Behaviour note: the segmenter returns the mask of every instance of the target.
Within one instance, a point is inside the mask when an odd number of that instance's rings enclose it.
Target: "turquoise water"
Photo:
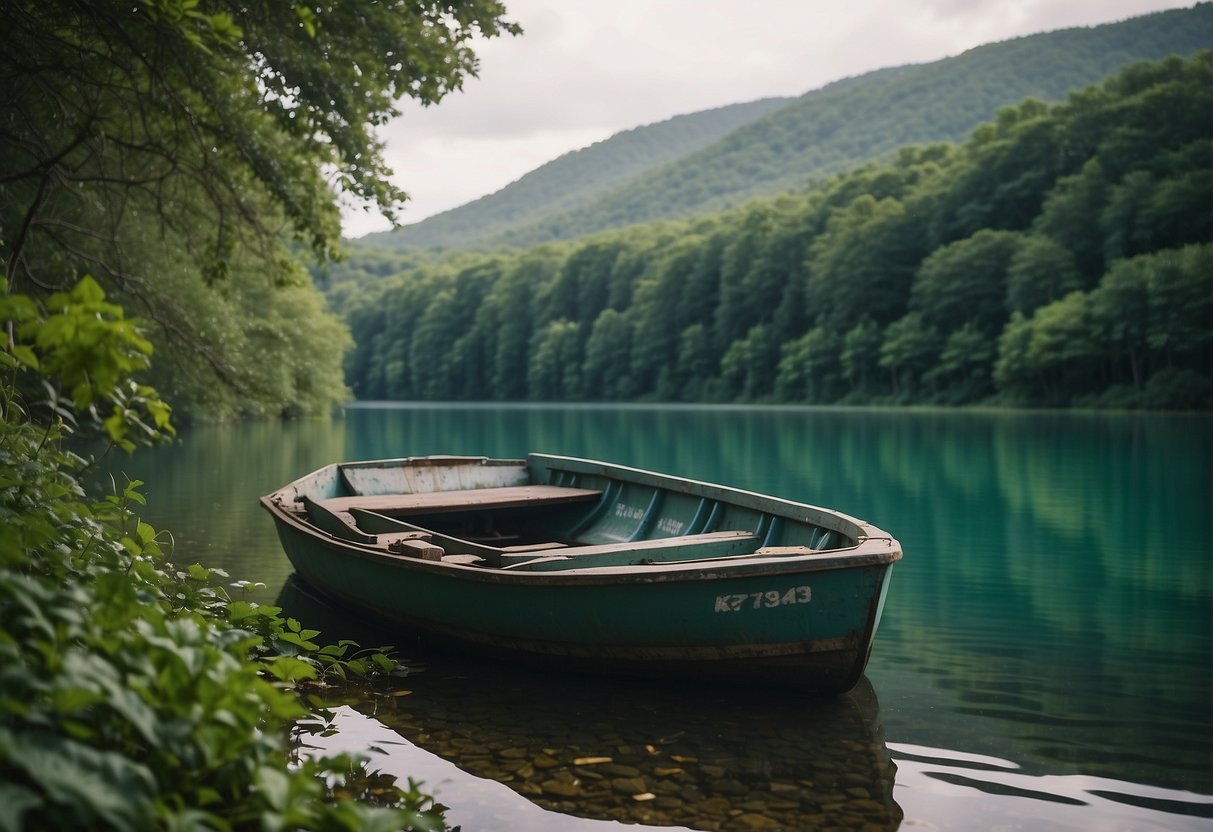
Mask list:
[[[1213,824],[1213,570],[1210,562],[1213,420],[1203,416],[726,407],[476,406],[365,404],[332,421],[190,429],[175,445],[109,461],[110,470],[148,481],[148,521],[174,532],[179,561],[198,561],[268,585],[260,599],[274,602],[291,571],[256,497],[330,461],[438,453],[521,456],[532,450],[606,459],[837,508],[892,532],[903,543],[867,676],[871,691],[849,740],[829,731],[808,705],[778,706],[763,698],[714,706],[712,696],[696,696],[697,724],[715,725],[710,736],[733,738],[717,769],[745,769],[744,793],[713,795],[715,780],[657,796],[643,807],[547,794],[518,772],[460,759],[457,747],[429,742],[436,717],[426,698],[455,696],[439,679],[464,678],[468,714],[487,711],[468,690],[505,686],[499,669],[431,657],[397,726],[385,710],[371,722],[351,711],[343,741],[359,743],[360,731],[392,730],[399,741],[383,765],[402,774],[441,769],[441,797],[467,832],[491,828],[562,830],[623,822],[691,828],[812,828],[820,824],[888,829],[1209,829]],[[548,745],[521,749],[532,756],[566,748],[578,730],[605,745],[618,728],[562,709],[544,722]],[[806,737],[803,744],[858,749],[831,775],[836,758],[774,747],[781,725]],[[551,680],[523,674],[508,681],[523,688],[515,703],[544,702]],[[857,810],[859,792],[833,803],[824,792],[868,791],[868,815]],[[764,776],[786,792],[760,801]],[[684,741],[717,748],[684,725]],[[650,744],[625,737],[612,754]],[[615,695],[643,702],[645,694],[621,687]],[[856,779],[884,780],[892,785],[865,789]],[[779,811],[776,827],[753,819]],[[525,705],[515,704],[513,720],[526,720]]]

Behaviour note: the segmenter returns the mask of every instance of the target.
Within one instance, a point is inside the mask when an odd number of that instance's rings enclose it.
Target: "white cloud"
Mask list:
[[[630,128],[705,109],[772,96],[796,96],[835,80],[882,67],[942,59],[983,43],[1071,26],[1100,24],[1157,10],[1193,5],[1173,0],[896,0],[768,0],[758,5],[716,0],[507,0],[508,16],[525,27],[524,36],[487,41],[479,47],[480,75],[434,108],[405,105],[404,114],[382,131],[396,180],[412,197],[403,222],[414,222],[495,191],[557,156]],[[388,227],[385,220],[362,213],[346,213],[345,230],[351,237]]]
[[[388,159],[398,179],[408,189],[411,183],[425,183],[425,193],[411,198],[401,219],[406,225],[500,189],[573,147],[582,147],[609,136],[608,130],[570,130],[537,130],[524,135],[428,137],[389,151]],[[436,159],[441,161],[442,171],[440,176],[431,176]]]

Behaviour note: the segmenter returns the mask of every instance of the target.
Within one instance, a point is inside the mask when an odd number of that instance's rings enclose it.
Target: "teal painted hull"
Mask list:
[[[603,495],[581,509],[560,514],[567,541],[554,559],[506,554],[501,558],[527,557],[519,569],[403,556],[372,544],[321,531],[296,506],[303,496],[337,506],[357,477],[333,476],[325,469],[262,499],[275,521],[283,547],[298,573],[312,586],[360,613],[494,650],[614,672],[741,679],[831,693],[850,689],[861,677],[875,635],[892,564],[902,555],[896,541],[873,527],[827,510],[644,472],[657,497],[646,504],[661,517],[634,517],[638,527],[673,529],[705,511],[703,500],[729,505],[715,514],[729,517],[729,527],[750,523],[750,550],[703,557],[695,536],[630,537],[631,542],[604,543],[627,512],[627,497],[607,486],[633,475],[630,469],[572,460],[586,467],[577,471],[580,485],[593,485]],[[788,541],[823,536],[822,520],[832,521],[841,547],[817,551]],[[531,458],[526,475],[549,483],[556,477],[544,458]],[[651,538],[662,542],[656,560],[629,552]],[[457,537],[438,535],[450,552]],[[541,514],[539,507],[509,510]],[[686,498],[684,508],[666,492]]]

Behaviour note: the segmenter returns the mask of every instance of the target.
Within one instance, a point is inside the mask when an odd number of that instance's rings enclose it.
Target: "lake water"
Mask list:
[[[173,445],[108,461],[108,468],[148,482],[146,520],[174,533],[177,560],[224,567],[233,578],[266,582],[254,600],[285,605],[335,638],[355,632],[372,643],[394,643],[422,669],[391,694],[371,696],[338,713],[339,734],[324,746],[372,750],[384,771],[425,780],[466,832],[657,829],[1193,830],[1213,828],[1213,420],[1206,416],[661,406],[474,406],[363,404],[330,421],[191,428]],[[369,631],[349,615],[323,609],[296,581],[256,497],[331,461],[427,454],[523,456],[530,450],[606,459],[837,508],[889,530],[903,543],[865,682],[851,695],[827,704],[767,691],[666,686],[532,671],[432,650],[408,635]]]

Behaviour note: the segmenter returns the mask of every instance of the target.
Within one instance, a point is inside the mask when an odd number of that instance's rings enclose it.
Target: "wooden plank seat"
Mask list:
[[[503,549],[462,539],[419,527],[406,521],[352,506],[349,513],[361,530],[378,534],[382,537],[390,533],[425,533],[430,541],[452,554],[475,555],[489,565],[498,565]],[[539,548],[552,544],[538,544]]]
[[[431,539],[434,535],[427,530],[390,528],[373,531],[360,528],[357,520],[351,512],[332,511],[320,503],[304,496],[302,500],[311,522],[319,529],[339,539],[376,547],[395,555],[465,565],[474,565],[485,561],[484,557],[474,553],[447,554],[443,547]]]
[[[535,543],[518,546],[493,547],[434,532],[393,517],[355,505],[337,502],[348,498],[314,501],[304,496],[303,502],[314,525],[336,537],[385,549],[394,554],[466,565],[483,565],[525,571],[540,571],[597,566],[707,559],[754,553],[760,538],[750,531],[716,531],[689,535],[603,544],[571,545],[555,542]],[[333,510],[335,506],[347,505],[347,510]]]
[[[331,512],[346,512],[356,508],[391,517],[476,510],[499,509],[595,501],[603,494],[600,490],[547,485],[526,485],[488,488],[398,494],[366,495],[330,498],[319,502]]]
[[[301,495],[299,501],[303,503],[309,520],[318,529],[336,538],[351,542],[366,544],[376,544],[378,540],[377,536],[358,527],[356,520],[348,511],[332,509],[322,501],[316,501],[306,495]]]
[[[603,565],[607,562],[628,563],[648,558],[659,559],[687,559],[715,557],[752,552],[758,544],[758,536],[746,531],[722,531],[648,540],[629,541],[607,544],[571,545],[549,542],[499,548],[476,543],[430,531],[401,520],[353,507],[349,512],[363,530],[380,533],[381,538],[388,532],[425,531],[431,542],[449,553],[442,559],[447,562],[464,562],[458,556],[464,554],[477,556],[476,564],[522,570],[568,568],[575,566]],[[525,565],[534,561],[534,566]]]
[[[511,552],[501,554],[501,568],[528,571],[544,571],[575,568],[652,563],[659,560],[663,562],[720,557],[752,553],[760,541],[758,536],[749,531],[717,531],[691,535],[581,546],[573,546],[541,552]]]

